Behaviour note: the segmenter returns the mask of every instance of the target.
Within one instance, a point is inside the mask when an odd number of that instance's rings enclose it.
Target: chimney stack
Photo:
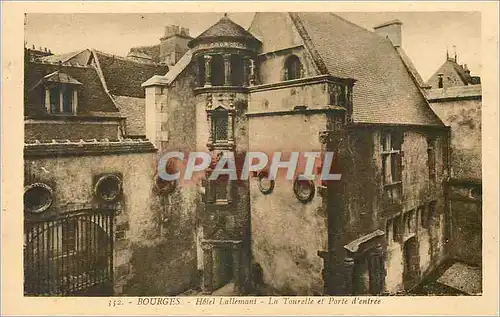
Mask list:
[[[165,63],[170,66],[175,65],[178,61],[189,49],[187,44],[192,38],[189,34],[189,28],[182,27],[175,25],[165,26],[165,32],[164,36],[160,40],[160,63]]]
[[[374,27],[375,33],[385,38],[387,38],[392,42],[393,46],[397,48],[402,46],[402,22],[397,19],[382,24]]]

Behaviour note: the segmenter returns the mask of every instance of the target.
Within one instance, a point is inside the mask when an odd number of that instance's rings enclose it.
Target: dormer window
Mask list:
[[[57,85],[53,85],[46,87],[45,92],[46,109],[52,114],[71,114],[76,113],[77,99],[77,91],[75,87],[67,84],[61,84]]]
[[[66,74],[57,71],[44,77],[40,83],[46,88],[43,90],[45,107],[48,113],[53,114],[74,114],[77,112],[78,102],[78,87],[82,85],[80,82]]]
[[[294,55],[290,55],[286,60],[284,66],[284,80],[289,80],[298,79],[303,77],[303,70],[302,65],[299,58]]]

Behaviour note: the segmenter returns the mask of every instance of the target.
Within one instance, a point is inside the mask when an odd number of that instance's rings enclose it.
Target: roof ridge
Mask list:
[[[94,68],[101,82],[103,88],[106,94],[110,99],[113,104],[118,111],[120,111],[119,105],[118,104],[113,96],[110,92],[107,85],[104,74],[103,74],[97,54],[95,49],[91,48],[91,53],[94,59],[96,64]]]
[[[144,65],[152,65],[157,66],[162,65],[159,63],[153,63],[155,62],[150,63],[138,62],[140,61],[133,60],[126,57],[109,53],[101,51],[95,49],[91,49],[93,50],[97,53],[108,57],[112,57],[126,62],[130,62],[135,64]]]
[[[315,47],[313,42],[308,33],[306,28],[303,23],[298,13],[288,12],[290,17],[298,32],[304,42],[306,48],[311,55],[316,66],[321,74],[331,74],[327,67],[321,55]]]

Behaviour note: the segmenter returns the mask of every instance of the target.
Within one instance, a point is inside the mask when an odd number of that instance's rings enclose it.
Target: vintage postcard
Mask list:
[[[130,2],[27,2],[3,3],[2,61],[2,313],[6,315],[193,315],[197,314],[236,315],[361,315],[498,314],[498,2],[301,2]]]

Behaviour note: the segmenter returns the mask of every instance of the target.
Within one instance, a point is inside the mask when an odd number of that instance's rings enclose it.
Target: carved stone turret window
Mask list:
[[[228,113],[226,110],[222,109],[216,109],[212,114],[212,132],[213,138],[212,138],[215,143],[222,141],[227,141],[228,139]]]

